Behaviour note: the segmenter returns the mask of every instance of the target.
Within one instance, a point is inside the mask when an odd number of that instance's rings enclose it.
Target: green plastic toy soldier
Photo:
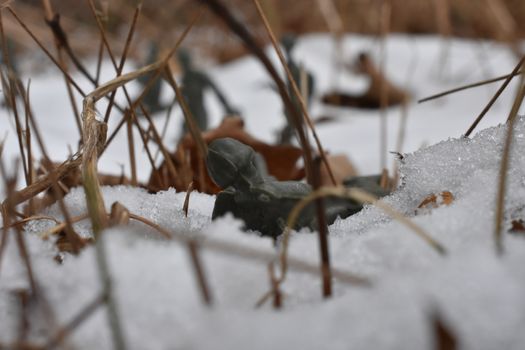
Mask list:
[[[286,34],[281,39],[281,44],[283,47],[288,67],[295,82],[300,91],[301,88],[301,69],[292,57],[292,52],[296,42],[296,37],[290,34]],[[279,144],[287,144],[291,142],[294,128],[293,127],[291,112],[285,108],[284,112],[287,123],[279,135]],[[315,87],[315,80],[313,76],[310,72],[306,72],[307,84],[307,106],[310,105]],[[287,79],[288,92],[297,111],[302,115],[300,104],[293,91],[292,83]]]
[[[296,181],[279,181],[263,176],[256,165],[256,153],[252,148],[234,139],[228,138],[223,138],[212,141],[209,146],[206,162],[209,175],[216,184],[223,189],[217,196],[212,215],[212,220],[231,212],[234,217],[244,220],[246,230],[259,231],[262,235],[276,238],[282,233],[289,215],[294,206],[312,191],[310,185]],[[325,202],[327,224],[333,223],[338,216],[345,218],[361,210],[363,205],[347,199],[332,199]],[[308,227],[314,231],[318,226],[313,204],[306,207],[302,212],[294,228]],[[366,185],[364,189],[368,190],[372,187],[372,193],[379,194],[373,190],[379,184],[371,178],[364,181]]]
[[[190,52],[181,48],[178,52],[178,58],[182,71],[182,92],[191,114],[200,130],[203,131],[208,129],[208,116],[204,101],[204,94],[206,90],[210,89],[214,92],[224,108],[226,115],[237,115],[238,113],[228,102],[226,98],[213,81],[204,73],[193,68]],[[183,134],[187,131],[186,122],[183,125]]]
[[[162,80],[160,76],[153,82],[153,84],[142,99],[142,103],[149,113],[152,114],[163,110],[167,108],[167,106],[162,105],[160,99],[162,91]],[[146,64],[151,64],[155,62],[159,59],[159,48],[157,44],[152,41],[149,46],[149,50],[147,59]],[[142,76],[137,79],[140,84],[145,87],[149,81],[154,75],[154,73],[150,73]],[[138,108],[138,115],[142,115],[142,112]]]

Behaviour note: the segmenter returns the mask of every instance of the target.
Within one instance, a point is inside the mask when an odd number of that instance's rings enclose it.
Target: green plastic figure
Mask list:
[[[153,83],[151,87],[145,95],[142,100],[144,107],[152,114],[163,110],[168,107],[161,104],[160,98],[162,91],[162,80],[159,76]],[[159,57],[159,48],[157,44],[151,41],[149,48],[148,56],[146,61],[148,65],[153,63],[157,61]],[[153,77],[154,73],[150,73],[142,76],[137,79],[140,84],[145,87],[149,80]],[[138,108],[138,115],[142,115],[142,112]]]
[[[223,106],[227,115],[237,115],[238,113],[228,102],[226,98],[222,93],[214,82],[204,73],[193,68],[191,61],[191,56],[189,52],[183,48],[178,51],[178,59],[182,69],[182,92],[189,109],[198,126],[201,131],[207,130],[208,126],[208,116],[204,101],[204,94],[207,89],[211,89],[216,95]],[[187,131],[186,122],[183,125],[183,134]]]
[[[275,238],[282,233],[289,215],[295,205],[312,191],[310,185],[296,181],[279,181],[263,176],[256,165],[256,153],[252,148],[234,139],[228,138],[216,139],[209,145],[206,163],[209,175],[218,186],[224,189],[217,196],[212,215],[212,220],[229,213],[244,221],[245,229],[258,231],[264,236],[270,236]],[[325,201],[327,224],[333,223],[338,216],[345,218],[361,210],[363,206],[348,199],[331,199]],[[313,203],[303,210],[294,228],[308,227],[313,230],[317,229],[317,221]]]
[[[296,42],[296,37],[290,34],[286,34],[281,39],[281,44],[283,47],[288,67],[295,82],[298,88],[301,89],[301,70],[299,66],[292,57],[292,52]],[[293,126],[291,113],[285,108],[284,112],[287,123],[279,135],[279,144],[290,144],[294,130]],[[310,72],[306,72],[307,82],[307,108],[310,105],[315,87],[315,80],[313,76]],[[288,92],[297,111],[302,115],[300,104],[293,91],[292,83],[287,79]]]

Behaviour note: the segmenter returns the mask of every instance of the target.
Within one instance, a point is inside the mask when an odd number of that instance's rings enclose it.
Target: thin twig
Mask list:
[[[498,191],[496,202],[496,209],[494,233],[495,246],[497,254],[501,255],[503,252],[502,229],[505,207],[505,201],[507,178],[507,170],[509,166],[515,120],[521,105],[525,97],[525,74],[521,74],[520,87],[518,91],[506,123],[507,129],[505,141],[502,156],[499,174]]]
[[[384,175],[385,173],[385,169],[387,169],[388,127],[387,120],[387,109],[389,102],[389,85],[385,79],[380,79],[380,87],[379,85],[380,93],[380,168]],[[382,0],[380,7],[380,56],[379,73],[381,77],[385,75],[387,59],[386,40],[390,30],[391,14],[392,7],[391,0]],[[386,180],[384,176],[382,182],[385,182],[388,177],[388,172],[386,171]]]
[[[183,207],[183,211],[185,215],[185,217],[188,217],[189,203],[190,195],[193,190],[193,180],[188,186],[186,193],[184,202]]]
[[[322,279],[322,293],[324,298],[329,298],[332,294],[332,287],[331,268],[328,239],[328,226],[327,226],[324,200],[320,197],[315,200],[318,229],[318,236],[320,255],[320,262],[321,260],[320,268]],[[313,189],[318,190],[321,185],[320,172],[321,160],[318,156],[314,160],[314,176]]]
[[[203,267],[199,252],[199,247],[198,243],[194,240],[189,240],[188,247],[192,264],[197,280],[203,301],[207,306],[212,306],[212,297]]]
[[[63,327],[56,331],[56,333],[49,339],[44,347],[45,349],[49,349],[54,348],[60,345],[67,336],[68,336],[79,326],[95,312],[103,303],[107,302],[107,295],[104,293],[102,293],[87,305],[67,324]]]
[[[298,136],[299,142],[303,151],[303,157],[305,165],[307,181],[311,184],[312,164],[312,156],[308,138],[304,130],[302,120],[302,116],[295,106],[284,82],[271,62],[248,30],[236,19],[228,8],[219,0],[200,0],[208,5],[209,9],[225,22],[230,28],[242,41],[247,48],[258,58],[274,81],[278,89],[279,93],[288,112],[290,113],[292,121]]]
[[[315,141],[320,155],[324,163],[330,178],[334,186],[337,184],[330,165],[326,157],[326,155],[316,131],[315,127],[308,112],[308,109],[304,99],[290,70],[280,47],[279,46],[264,12],[258,0],[253,0],[259,15],[271,40],[273,46],[286,73],[287,77],[291,84],[294,95],[299,102],[300,109],[305,121],[312,132]]]
[[[0,11],[0,35],[2,47],[3,55],[3,61],[7,69],[7,75],[10,88],[9,89],[10,106],[13,112],[14,116],[17,136],[19,149],[22,161],[23,169],[25,177],[26,185],[30,185],[30,180],[26,161],[26,157],[24,148],[23,133],[17,106],[15,93],[16,89],[15,74],[11,63],[7,48],[7,41],[4,33],[3,24],[3,18],[2,11]]]
[[[469,128],[465,134],[465,137],[469,137],[470,135],[489,110],[506,88],[512,79],[521,68],[525,61],[525,56],[523,56],[513,70],[510,75],[508,75],[504,82],[500,87],[496,93],[485,107],[480,114]]]
[[[289,264],[287,254],[289,245],[290,233],[303,209],[309,204],[318,198],[332,196],[352,199],[361,203],[371,203],[378,207],[399,222],[412,230],[417,235],[425,241],[441,255],[447,254],[444,246],[430,236],[425,230],[389,205],[370,194],[362,190],[356,188],[334,187],[322,187],[318,190],[313,192],[297,203],[290,213],[288,218],[286,227],[283,234],[281,253],[281,271],[280,282],[284,281]]]
[[[497,77],[491,79],[485,80],[478,82],[465,85],[436,94],[426,97],[417,101],[418,103],[422,103],[452,94],[461,91],[481,86],[489,84],[517,76],[523,72],[520,70],[512,74],[508,74]]]

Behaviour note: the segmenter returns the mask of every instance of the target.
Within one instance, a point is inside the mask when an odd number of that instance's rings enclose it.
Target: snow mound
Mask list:
[[[256,310],[253,305],[269,288],[266,264],[210,250],[201,251],[214,300],[213,308],[203,307],[186,248],[178,243],[162,239],[143,224],[134,222],[128,227],[106,230],[104,235],[116,297],[128,347],[132,349],[349,349],[428,349],[434,345],[430,314],[438,312],[457,338],[463,349],[522,349],[525,344],[525,239],[505,232],[505,255],[496,256],[492,237],[497,177],[506,127],[500,126],[484,130],[471,139],[451,139],[405,156],[401,164],[402,184],[386,201],[420,225],[447,248],[448,254],[442,257],[406,228],[371,205],[350,218],[336,221],[330,228],[330,246],[334,267],[371,278],[372,287],[357,286],[335,281],[335,295],[326,302],[320,298],[320,280],[317,276],[291,271],[284,285],[284,309],[278,312],[267,307]],[[88,247],[77,257],[68,256],[61,266],[54,261],[55,249],[51,241],[42,241],[37,235],[53,226],[47,222],[32,222],[25,227],[28,246],[36,278],[54,314],[54,322],[42,316],[33,318],[30,339],[43,341],[55,325],[64,325],[95,297],[101,288],[96,267],[94,247]],[[153,195],[137,188],[115,187],[103,189],[106,207],[118,200],[133,213],[147,218],[172,231],[193,235],[199,234],[271,253],[273,249],[271,240],[240,231],[241,223],[229,216],[209,224],[214,197],[195,193],[191,196],[189,217],[185,218],[181,209],[185,194],[168,191]],[[15,244],[10,239],[0,273],[0,341],[4,344],[16,341],[19,313],[15,291],[28,286]],[[512,219],[524,217],[525,157],[521,151],[525,146],[525,119],[519,119],[516,126],[506,200],[506,230]],[[108,349],[112,346],[105,312],[102,306],[73,333],[69,341],[78,349]],[[295,233],[291,241],[290,255],[312,263],[318,262],[317,236],[307,233]],[[416,208],[426,196],[447,190],[454,195],[453,203],[416,214]],[[81,215],[86,211],[82,189],[76,189],[65,198],[72,215]],[[89,224],[80,222],[76,227],[81,235],[89,236]],[[51,207],[46,214],[60,218],[58,207]]]

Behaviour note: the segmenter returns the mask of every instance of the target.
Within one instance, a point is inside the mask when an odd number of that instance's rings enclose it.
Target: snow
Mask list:
[[[406,152],[400,166],[402,185],[384,200],[419,225],[447,248],[447,256],[441,256],[411,231],[374,206],[368,206],[360,213],[331,225],[329,243],[334,268],[370,279],[371,287],[334,280],[334,296],[328,300],[321,299],[320,277],[292,269],[283,285],[284,309],[274,312],[268,303],[260,309],[254,309],[255,302],[269,289],[267,264],[207,247],[206,242],[223,242],[271,254],[277,254],[271,240],[240,231],[242,223],[230,216],[211,222],[214,196],[195,193],[191,194],[189,216],[185,218],[181,208],[185,194],[169,190],[153,195],[142,189],[120,186],[102,188],[106,209],[117,200],[135,214],[144,217],[176,234],[203,239],[201,254],[214,302],[211,309],[203,305],[186,247],[175,240],[168,241],[149,227],[132,220],[130,226],[110,229],[103,233],[115,293],[128,347],[132,349],[428,349],[434,345],[430,316],[436,312],[454,333],[462,349],[522,349],[525,345],[525,263],[525,238],[507,233],[511,220],[524,217],[525,171],[525,118],[517,119],[505,201],[504,256],[495,255],[493,232],[497,180],[506,127],[496,124],[504,121],[510,107],[512,90],[504,94],[501,102],[483,125],[484,129],[470,139],[459,137],[487,100],[488,92],[482,88],[436,102],[413,107],[410,114]],[[61,266],[54,261],[55,250],[52,239],[43,242],[38,236],[54,225],[48,221],[33,221],[24,227],[35,276],[54,314],[56,325],[65,325],[102,290],[93,247],[88,247],[77,257],[67,255]],[[376,138],[378,119],[364,113],[330,110],[342,116],[339,122],[318,128],[325,148],[350,154],[363,173],[377,171]],[[214,77],[223,83],[235,75],[227,95],[244,97],[248,128],[269,141],[279,120],[280,106],[277,100],[269,104],[272,94],[260,93],[260,99],[250,95],[249,88],[265,77],[252,59],[245,59],[229,66],[212,70]],[[428,76],[435,71],[440,45],[439,39],[395,37],[389,41],[389,73],[401,82],[406,76],[412,49],[421,56],[411,78],[417,96],[442,90],[446,83]],[[27,279],[14,242],[10,238],[0,270],[0,343],[5,344],[16,340],[19,316],[18,304],[12,291],[27,287]],[[105,310],[102,306],[76,329],[67,341],[77,349],[110,349],[111,341]],[[302,39],[296,52],[308,67],[319,69],[320,85],[328,87],[329,68],[325,61],[331,50],[331,41],[319,34]],[[318,265],[318,243],[316,234],[303,231],[292,234],[289,256]],[[453,41],[450,70],[464,69],[473,81],[481,77],[466,64],[478,47],[467,41]],[[486,64],[497,75],[512,69],[512,60],[503,47],[486,42],[494,50]],[[40,314],[32,320],[30,340],[43,341],[55,329],[53,323]],[[455,196],[452,203],[416,213],[417,207],[428,195],[449,191]],[[86,213],[83,189],[74,189],[65,199],[72,216]],[[368,38],[350,37],[345,48],[354,53],[362,47],[376,47]],[[75,224],[76,231],[86,238],[91,235],[88,220]],[[44,214],[62,219],[58,205],[46,209]],[[60,146],[62,141],[49,137],[50,150]],[[63,132],[58,125],[42,127],[47,132]],[[389,111],[389,122],[397,123],[396,108]],[[101,159],[101,167],[111,170],[111,161]],[[417,150],[425,140],[435,145]],[[35,105],[41,102],[34,85]],[[126,156],[120,142],[120,161]],[[6,151],[16,154],[16,149],[8,146]],[[322,113],[322,107],[317,105],[313,110]]]

